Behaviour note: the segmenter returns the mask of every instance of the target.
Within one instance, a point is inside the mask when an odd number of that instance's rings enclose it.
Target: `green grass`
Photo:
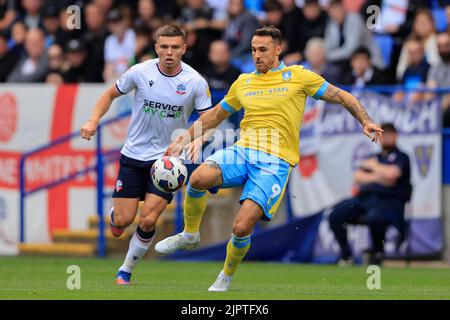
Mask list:
[[[231,291],[224,293],[210,293],[206,291],[214,281],[222,266],[220,262],[175,262],[151,260],[143,260],[133,274],[133,286],[119,287],[114,284],[114,276],[121,261],[117,259],[49,258],[33,257],[0,257],[0,299],[187,299],[242,299],[246,300],[279,299],[450,299],[450,269],[412,268],[381,268],[381,290],[369,290],[366,285],[368,275],[365,267],[352,267],[344,268],[328,265],[284,264],[246,262],[242,264],[233,280]],[[78,265],[81,269],[81,290],[67,290],[66,281],[69,276],[66,272],[68,265]]]

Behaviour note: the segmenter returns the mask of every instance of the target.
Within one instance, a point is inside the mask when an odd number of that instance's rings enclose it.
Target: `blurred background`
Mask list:
[[[450,250],[450,1],[441,0],[318,1],[308,0],[164,0],[94,0],[88,1],[0,0],[0,255],[70,255],[85,256],[124,255],[134,227],[119,239],[113,238],[105,227],[117,172],[118,150],[125,140],[132,100],[131,95],[116,99],[94,141],[80,141],[78,130],[88,118],[99,95],[133,64],[157,57],[154,48],[154,31],[166,22],[180,24],[187,32],[187,51],[183,60],[202,74],[209,84],[214,104],[218,103],[241,72],[253,72],[250,44],[253,33],[261,25],[272,24],[283,31],[282,60],[288,65],[299,64],[323,76],[330,82],[350,91],[359,98],[375,122],[393,122],[398,130],[398,147],[409,155],[413,193],[404,213],[408,228],[406,239],[398,241],[399,231],[391,227],[386,233],[385,254],[392,259],[449,261]],[[353,173],[363,158],[380,150],[362,135],[359,124],[342,108],[308,98],[302,129],[300,146],[302,161],[293,171],[283,202],[273,223],[259,223],[248,259],[293,262],[335,262],[340,254],[327,220],[331,205],[353,194]],[[218,260],[223,258],[241,190],[226,189],[211,197],[202,230],[202,246],[196,251],[174,255],[174,259]],[[157,240],[182,229],[182,190],[159,221]],[[237,129],[243,113],[236,113],[220,127],[220,132],[204,149],[206,154],[233,143],[235,138],[225,139],[227,129]],[[348,230],[352,250],[361,261],[371,242],[366,226],[354,226]]]

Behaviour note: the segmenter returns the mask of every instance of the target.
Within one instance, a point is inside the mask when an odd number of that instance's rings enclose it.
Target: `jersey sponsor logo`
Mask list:
[[[186,88],[183,84],[179,84],[177,87],[176,93],[180,95],[182,95],[186,94]]]
[[[426,177],[429,171],[431,163],[431,160],[433,152],[433,146],[431,145],[419,145],[414,148],[414,152],[417,166],[422,177]]]
[[[176,119],[180,118],[184,110],[184,106],[172,105],[171,104],[144,99],[143,112],[151,116],[158,116],[161,118],[171,118]]]
[[[150,87],[152,87],[154,83],[153,79],[152,81],[151,79],[149,82]]]
[[[283,72],[282,73],[282,80],[285,81],[290,81],[292,76],[291,71],[285,71]]]

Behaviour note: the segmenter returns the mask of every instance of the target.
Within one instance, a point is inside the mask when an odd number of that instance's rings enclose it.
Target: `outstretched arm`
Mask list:
[[[80,130],[81,137],[85,139],[90,140],[91,136],[95,135],[99,121],[103,116],[109,109],[111,105],[113,100],[121,95],[116,89],[114,85],[109,88],[109,89],[105,91],[97,102],[95,107],[89,119],[83,126]]]
[[[352,95],[344,90],[342,90],[331,84],[329,84],[321,99],[331,103],[335,103],[340,104],[354,117],[362,124],[364,133],[367,136],[374,142],[378,142],[381,136],[383,131],[379,125],[374,123],[369,116],[366,111],[357,98]]]

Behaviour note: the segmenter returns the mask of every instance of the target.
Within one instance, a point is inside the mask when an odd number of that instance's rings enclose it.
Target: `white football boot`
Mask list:
[[[158,242],[155,246],[155,251],[160,254],[167,255],[171,254],[178,250],[186,249],[190,250],[198,246],[200,241],[200,236],[197,232],[192,240],[188,240],[181,232],[177,234],[166,238]]]
[[[221,271],[213,285],[208,289],[208,291],[213,292],[225,292],[229,290],[231,284],[232,278],[232,276],[228,276],[223,273],[223,271]]]

